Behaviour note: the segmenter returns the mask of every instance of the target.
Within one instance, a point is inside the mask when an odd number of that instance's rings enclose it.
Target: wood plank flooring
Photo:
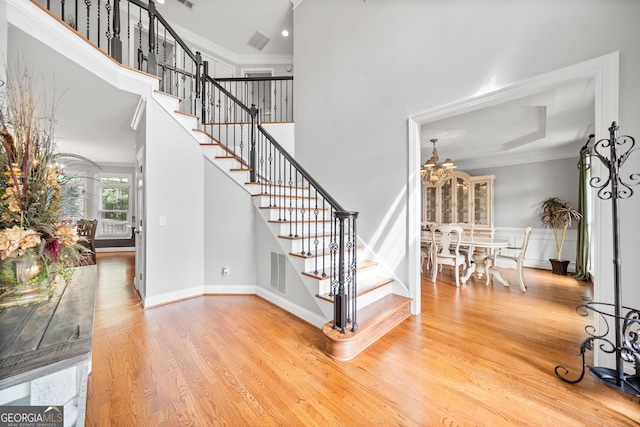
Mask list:
[[[554,367],[561,363],[577,376],[580,366],[579,345],[585,337],[584,326],[591,320],[577,315],[574,308],[591,295],[591,284],[527,268],[528,292],[473,280],[460,288],[453,286],[453,276],[446,268],[435,285],[423,275],[422,314],[410,318],[348,363],[336,361],[324,354],[322,332],[256,296],[204,296],[143,311],[133,287],[133,253],[98,254],[98,291],[93,343],[93,364],[88,386],[86,426],[563,426],[640,426],[640,400],[606,387],[587,374],[582,382],[572,386],[561,381],[554,375]],[[508,272],[503,276],[514,281],[516,277]]]

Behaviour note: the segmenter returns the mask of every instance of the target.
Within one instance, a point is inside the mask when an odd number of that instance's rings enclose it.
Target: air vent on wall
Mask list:
[[[249,45],[252,46],[261,51],[271,39],[266,36],[258,31],[256,31],[253,35],[248,42]]]
[[[187,7],[191,9],[192,8],[194,4],[188,0],[176,0],[179,2],[183,4]]]
[[[271,252],[271,288],[283,294],[286,294],[286,256],[275,252]]]

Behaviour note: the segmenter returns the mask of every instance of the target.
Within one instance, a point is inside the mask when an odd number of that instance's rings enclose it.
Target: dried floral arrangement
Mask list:
[[[0,287],[0,309],[4,300],[20,300],[21,293],[29,289],[37,289],[38,298],[29,298],[27,302],[35,302],[52,295],[59,277],[69,282],[72,268],[80,262],[82,249],[77,243],[79,239],[74,227],[62,219],[60,180],[65,178],[56,167],[54,149],[55,103],[48,103],[36,88],[31,72],[23,66],[7,69],[6,82],[0,82]]]

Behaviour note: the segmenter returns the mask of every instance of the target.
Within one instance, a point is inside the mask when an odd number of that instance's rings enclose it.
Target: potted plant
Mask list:
[[[582,217],[581,213],[572,207],[570,203],[557,197],[549,197],[540,203],[539,217],[543,225],[551,228],[554,234],[556,249],[556,259],[550,259],[552,266],[552,271],[554,274],[567,275],[567,268],[570,261],[562,259],[562,251],[567,229],[571,226],[572,221],[580,221]]]

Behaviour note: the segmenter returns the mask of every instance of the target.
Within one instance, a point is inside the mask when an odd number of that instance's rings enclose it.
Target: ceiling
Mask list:
[[[573,81],[561,87],[509,102],[421,125],[421,164],[430,158],[433,147],[430,140],[436,137],[440,161],[450,158],[457,162],[459,171],[562,158],[575,157],[590,133],[594,133],[595,108],[593,79],[586,79],[581,81]],[[34,52],[29,58],[38,58],[42,69],[52,70],[56,90],[60,100],[56,134],[60,151],[75,153],[102,164],[133,164],[135,160],[134,145],[134,134],[130,126],[138,100],[137,96],[120,91],[113,91],[110,86],[18,29],[10,28],[9,48]],[[292,5],[290,0],[195,0],[193,8],[189,9],[177,0],[168,0],[157,8],[173,22],[181,27],[197,29],[202,37],[207,37],[226,49],[242,54],[252,55],[259,51],[246,43],[257,30],[272,38],[260,54],[292,54],[292,35],[284,41],[279,35],[282,28],[289,27],[292,34]],[[235,18],[219,20],[216,25],[197,25],[199,17],[221,15]],[[92,102],[91,109],[71,107],[84,105],[87,94],[100,102]]]
[[[584,79],[530,96],[422,125],[420,130],[421,148],[421,165],[432,156],[433,145],[430,140],[437,137],[436,147],[438,151],[440,163],[449,157],[456,162],[459,170],[468,170],[573,157],[577,157],[580,149],[595,129],[595,100],[593,79]]]
[[[171,23],[182,29],[186,29],[232,53],[240,56],[260,54],[265,55],[293,55],[293,6],[291,0],[187,0],[194,5],[191,9],[179,0],[165,0],[165,4],[156,4],[157,10]],[[260,50],[247,44],[256,31],[260,32],[271,40]],[[289,31],[289,37],[283,37],[281,33],[285,29]]]

